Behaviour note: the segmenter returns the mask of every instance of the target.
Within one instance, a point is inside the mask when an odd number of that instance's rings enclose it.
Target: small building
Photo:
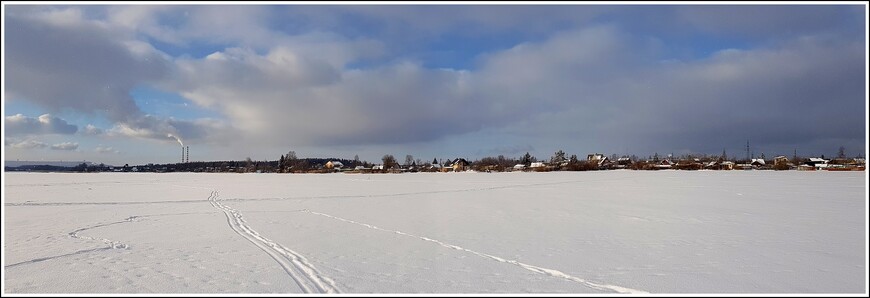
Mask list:
[[[468,161],[463,158],[457,158],[452,164],[453,171],[457,172],[460,171],[465,171],[470,164]]]
[[[526,166],[523,164],[517,164],[513,166],[513,170],[516,171],[522,171],[526,169]]]
[[[828,167],[828,162],[830,161],[822,158],[809,158],[809,159],[805,164],[814,168],[817,170],[824,169]]]
[[[686,170],[699,170],[703,168],[704,166],[700,161],[699,159],[693,159],[691,160],[680,160],[675,164],[671,166],[675,169]]]
[[[716,170],[733,170],[735,165],[734,162],[728,161],[711,161],[704,166],[705,169]]]
[[[588,154],[587,157],[587,162],[594,162],[597,166],[599,168],[605,167],[605,166],[609,165],[611,161],[605,156],[602,154],[598,153],[594,153],[592,154]]]
[[[764,159],[751,159],[751,163],[750,161],[749,165],[756,169],[758,169],[766,167],[766,164]]]
[[[656,168],[661,169],[670,169],[674,164],[671,160],[667,159],[666,159],[658,162],[655,166]]]
[[[544,163],[542,162],[532,162],[529,167],[532,168],[541,168],[545,167]]]
[[[622,158],[618,158],[616,162],[616,168],[620,168],[621,169],[629,167],[633,163],[631,159],[628,157],[620,157]]]
[[[789,161],[787,157],[785,156],[779,155],[781,156],[776,156],[774,159],[774,165],[778,166],[782,166],[790,164],[789,163]]]
[[[326,168],[329,169],[340,169],[344,166],[343,165],[341,162],[337,161],[328,161],[325,165]]]

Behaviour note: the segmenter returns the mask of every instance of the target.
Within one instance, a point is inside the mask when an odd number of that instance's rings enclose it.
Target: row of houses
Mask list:
[[[534,171],[538,172],[553,171],[627,169],[640,170],[664,170],[668,169],[683,170],[822,170],[843,171],[854,170],[861,171],[865,169],[865,158],[843,159],[828,159],[815,157],[801,160],[798,165],[785,156],[778,156],[771,160],[767,160],[760,158],[754,158],[747,161],[738,162],[719,158],[714,160],[695,158],[674,159],[670,157],[659,160],[634,160],[628,157],[621,157],[614,160],[600,153],[588,154],[584,161],[570,160],[564,160],[556,162],[547,162],[537,161],[526,163],[518,163],[510,167],[504,167],[492,165],[480,166],[463,158],[449,160],[443,164],[435,163],[404,165],[395,165],[391,167],[386,167],[381,164],[369,167],[357,166],[352,168],[346,167],[339,161],[330,161],[326,163],[325,168],[333,172],[370,173],[436,172],[456,172],[472,170],[477,171]]]
[[[357,166],[352,168],[343,166],[345,165],[339,161],[328,161],[324,166],[325,169],[335,172],[369,173],[379,173],[388,172],[392,173],[409,172],[458,172],[468,170],[471,163],[463,158],[457,158],[457,159],[447,162],[443,165],[438,163],[425,163],[421,165],[414,163],[410,165],[395,165],[391,167],[380,164],[372,165],[371,167],[361,166]]]
[[[740,163],[733,161],[721,159],[703,162],[698,158],[675,160],[669,158],[654,162],[647,169],[657,169],[712,170],[852,170],[861,171],[865,169],[865,158],[859,158],[847,159],[843,158],[837,159],[827,159],[816,157],[805,159],[797,164],[785,156],[777,156],[772,160],[767,160],[760,158],[753,158],[747,161]],[[627,158],[620,158],[617,162],[614,168],[628,168],[633,162]]]

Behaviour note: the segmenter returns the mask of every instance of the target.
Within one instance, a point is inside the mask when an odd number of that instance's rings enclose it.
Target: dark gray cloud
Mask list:
[[[477,156],[491,156],[504,155],[508,157],[513,157],[517,156],[522,155],[526,152],[534,152],[535,148],[533,146],[526,144],[528,145],[523,145],[503,146],[495,147],[484,150],[479,150],[474,154]]]
[[[206,138],[209,127],[196,127],[196,123],[204,123],[209,121],[182,121],[143,113],[129,94],[137,86],[162,81],[172,70],[172,62],[149,44],[135,39],[133,32],[103,22],[84,19],[81,9],[14,9],[5,20],[7,46],[5,50],[7,92],[14,97],[24,99],[52,112],[70,110],[88,115],[106,117],[118,127],[116,135],[142,137],[165,140],[169,133],[192,139]],[[15,118],[16,122],[6,129],[13,133],[75,133],[77,128],[58,119],[40,124],[32,120]],[[90,135],[102,134],[101,129],[89,125],[83,133]],[[7,117],[7,126],[11,120]]]
[[[851,33],[860,32],[863,26],[864,12],[864,6],[860,5],[700,5],[698,6],[676,6],[676,12],[677,20],[695,29],[708,33],[728,35],[744,38],[761,39],[766,38],[781,39],[836,30],[845,30]]]
[[[435,5],[355,5],[351,6],[290,6],[283,11],[298,20],[287,30],[321,30],[326,29],[350,35],[383,35],[395,38],[401,35],[420,35],[429,36],[457,30],[476,35],[507,31],[518,33],[540,34],[558,28],[570,27],[589,22],[612,11],[619,10],[619,6],[593,5]],[[362,28],[357,24],[365,24]]]
[[[428,69],[410,61],[360,71],[319,67],[315,61],[301,64],[300,60],[317,58],[295,55],[292,49],[283,48],[261,55],[233,50],[206,59],[183,61],[179,92],[200,104],[220,107],[241,131],[265,143],[293,141],[297,145],[399,144],[430,141],[501,126],[517,135],[550,136],[550,141],[586,147],[592,140],[597,148],[632,148],[641,152],[678,147],[705,152],[751,140],[760,146],[792,146],[822,138],[860,138],[864,135],[863,46],[857,41],[834,36],[805,37],[766,47],[743,50],[725,50],[702,60],[666,61],[655,60],[654,45],[641,41],[611,25],[556,33],[544,41],[523,43],[507,50],[484,55],[478,70]],[[824,117],[823,123],[805,120],[809,117]],[[255,79],[246,82],[238,74]],[[477,148],[491,146],[472,144]]]
[[[17,114],[12,116],[5,116],[4,128],[7,135],[21,135],[44,134],[74,134],[78,129],[77,125],[68,124],[65,120],[52,116],[49,114],[44,114],[36,118],[25,116],[21,114]]]
[[[590,68],[581,67],[583,73],[598,75],[597,79],[586,78],[582,73],[571,74],[548,71],[540,81],[571,82],[563,88],[548,88],[549,96],[564,99],[553,102],[554,108],[511,126],[513,132],[528,135],[547,135],[554,140],[566,135],[569,146],[591,150],[597,148],[624,153],[679,151],[714,153],[726,148],[732,152],[739,151],[748,139],[758,151],[788,153],[795,149],[818,153],[835,150],[839,141],[863,149],[862,140],[866,137],[865,56],[863,42],[834,38],[802,38],[773,47],[744,50],[724,50],[707,59],[687,61],[624,63],[619,50],[609,50],[613,59]],[[509,88],[528,91],[528,95],[540,90],[531,85],[515,82]],[[642,46],[629,42],[613,44],[617,48],[644,51]],[[552,57],[556,55],[540,55],[529,52],[533,57]],[[571,63],[571,59],[557,58],[561,62]],[[542,46],[539,52],[547,53],[546,46]],[[544,64],[533,59],[530,64]],[[529,61],[525,59],[510,59],[514,61]]]
[[[691,66],[680,66],[664,69],[659,80],[655,81],[657,92],[645,92],[634,96],[646,95],[649,101],[659,104],[659,109],[641,103],[635,103],[659,112],[638,117],[642,121],[629,121],[635,127],[647,127],[654,125],[668,129],[654,134],[658,138],[646,140],[651,143],[658,140],[678,148],[691,148],[708,152],[718,147],[734,146],[750,139],[757,145],[781,151],[786,148],[805,147],[800,144],[820,139],[837,138],[863,139],[866,135],[864,120],[866,111],[864,58],[866,49],[859,42],[816,39],[807,39],[779,48],[726,52]],[[623,127],[627,131],[633,131],[628,127]]]
[[[96,23],[77,20],[66,20],[51,14],[43,17],[11,15],[6,18],[6,54],[7,91],[54,112],[67,108],[83,113],[103,115],[114,121],[123,121],[141,113],[129,93],[136,85],[161,77],[167,70],[166,62],[161,56],[147,50],[138,50],[146,45],[126,43],[120,39],[117,33]]]

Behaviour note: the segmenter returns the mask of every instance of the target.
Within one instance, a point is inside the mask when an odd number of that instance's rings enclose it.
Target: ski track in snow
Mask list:
[[[301,255],[282,245],[262,236],[248,226],[241,213],[234,209],[218,202],[219,192],[210,188],[182,185],[169,185],[171,186],[204,189],[212,191],[206,201],[226,215],[228,224],[232,230],[264,251],[280,265],[305,293],[340,293],[334,281],[321,273]],[[556,270],[540,267],[479,252],[426,237],[406,233],[401,231],[384,229],[371,225],[304,209],[298,211],[321,216],[381,231],[388,232],[432,242],[444,247],[470,253],[488,259],[517,266],[536,273],[570,280],[598,290],[632,294],[647,294],[647,292],[639,290],[612,285],[594,283]],[[481,191],[538,186],[555,185],[580,182],[589,182],[589,179],[579,181],[565,181],[464,189],[398,193],[391,194],[318,196],[291,198],[238,198],[221,201],[263,201],[305,199],[359,198],[387,197]],[[113,249],[129,249],[128,245],[120,242],[102,238],[98,239],[77,234],[86,230],[117,224],[132,222],[144,216],[132,216],[122,221],[101,224],[79,229],[68,234],[74,238],[102,241],[110,246],[108,247],[78,251],[73,253],[31,260],[5,266],[6,268],[84,253]],[[117,202],[61,202],[39,203],[32,202],[16,203],[6,203],[5,206],[56,206],[79,205],[121,205],[179,203],[201,203],[203,200],[177,200],[175,201],[139,201]]]
[[[105,243],[112,249],[127,249],[131,248],[128,245],[121,242],[103,238],[99,238],[99,239],[87,236],[79,235],[79,232],[92,229],[113,225],[118,224],[127,223],[135,221],[140,216],[131,216],[124,220],[115,222],[100,224],[83,228],[77,229],[67,234],[73,238],[89,240],[96,240],[101,241]]]
[[[232,230],[258,247],[279,263],[282,267],[298,285],[303,292],[308,293],[340,293],[334,281],[323,275],[301,255],[286,247],[262,236],[248,226],[241,213],[234,209],[220,203],[217,199],[219,195],[219,191],[213,190],[208,199],[212,206],[224,212],[227,218],[228,223]]]
[[[432,242],[444,247],[456,250],[464,251],[481,257],[518,266],[524,269],[537,273],[569,280],[580,283],[594,289],[606,291],[614,291],[618,293],[633,294],[649,294],[648,292],[614,285],[601,284],[595,283],[573,276],[567,274],[557,270],[545,268],[527,264],[514,260],[510,260],[484,253],[479,252],[426,237],[410,234],[396,230],[391,230],[380,228],[376,226],[330,215],[305,209],[303,212],[321,216],[345,222],[363,226],[371,229],[393,233]]]
[[[131,216],[124,220],[115,222],[99,224],[78,229],[67,234],[72,238],[96,241],[100,241],[108,245],[107,247],[81,250],[75,252],[53,256],[43,257],[4,266],[4,268],[10,268],[40,262],[47,261],[70,256],[87,253],[115,249],[131,249],[130,246],[119,241],[115,241],[103,238],[97,238],[80,235],[79,232],[92,229],[118,224],[134,222],[138,219],[157,216],[187,215],[192,214],[203,214],[200,212],[189,212],[185,213],[178,213],[156,214]]]
[[[104,238],[97,238],[81,235],[79,233],[87,230],[119,224],[132,222],[141,216],[132,216],[122,221],[99,224],[78,229],[68,233],[68,235],[72,238],[94,241],[101,241],[109,246],[105,247],[82,250],[70,253],[53,256],[38,258],[4,266],[4,268],[9,268],[51,260],[80,254],[115,249],[130,249],[130,246],[119,241],[116,241]]]
[[[52,260],[65,257],[93,252],[109,250],[114,248],[108,247],[101,247],[99,248],[82,250],[71,253],[47,257],[43,257],[17,263],[4,266],[4,269],[12,268],[18,266],[31,264],[40,262]]]

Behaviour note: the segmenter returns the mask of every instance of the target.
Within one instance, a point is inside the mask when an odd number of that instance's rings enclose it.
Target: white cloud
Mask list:
[[[157,140],[175,144],[176,139],[167,135],[171,135],[179,137],[184,141],[193,140],[204,142],[224,142],[230,140],[237,135],[237,131],[222,120],[206,118],[202,118],[194,120],[180,120],[172,118],[164,118],[151,115],[144,116],[127,122],[117,124],[105,131],[105,135],[111,137],[120,137],[137,138]]]
[[[305,143],[376,142],[400,142],[417,139],[427,139],[439,134],[440,130],[448,131],[467,126],[466,121],[456,118],[469,113],[463,106],[464,91],[461,85],[466,78],[463,72],[448,70],[428,70],[415,63],[400,63],[368,70],[340,70],[309,56],[300,55],[287,48],[279,47],[263,55],[231,48],[220,54],[223,59],[205,59],[180,62],[181,78],[175,88],[182,95],[200,105],[218,109],[230,119],[233,125],[243,131],[245,135],[267,142],[284,143],[284,139],[292,139],[296,142]]]
[[[101,135],[105,133],[105,130],[104,130],[93,125],[88,123],[82,131],[83,134],[88,135]]]
[[[95,148],[95,152],[100,153],[107,153],[118,154],[119,152],[119,150],[117,150],[112,147],[108,146],[103,146],[101,145]]]
[[[76,125],[71,125],[64,120],[50,115],[51,114],[44,114],[38,117],[34,118],[22,115],[23,114],[18,114],[5,117],[5,129],[7,134],[12,135],[54,134],[74,134],[78,129]]]
[[[14,141],[10,140],[6,140],[5,145],[13,148],[20,149],[40,149],[48,147],[48,144],[38,141],[32,140]]]
[[[76,150],[79,146],[79,144],[74,142],[64,142],[62,143],[50,145],[50,149],[55,150],[60,150],[71,151]]]

